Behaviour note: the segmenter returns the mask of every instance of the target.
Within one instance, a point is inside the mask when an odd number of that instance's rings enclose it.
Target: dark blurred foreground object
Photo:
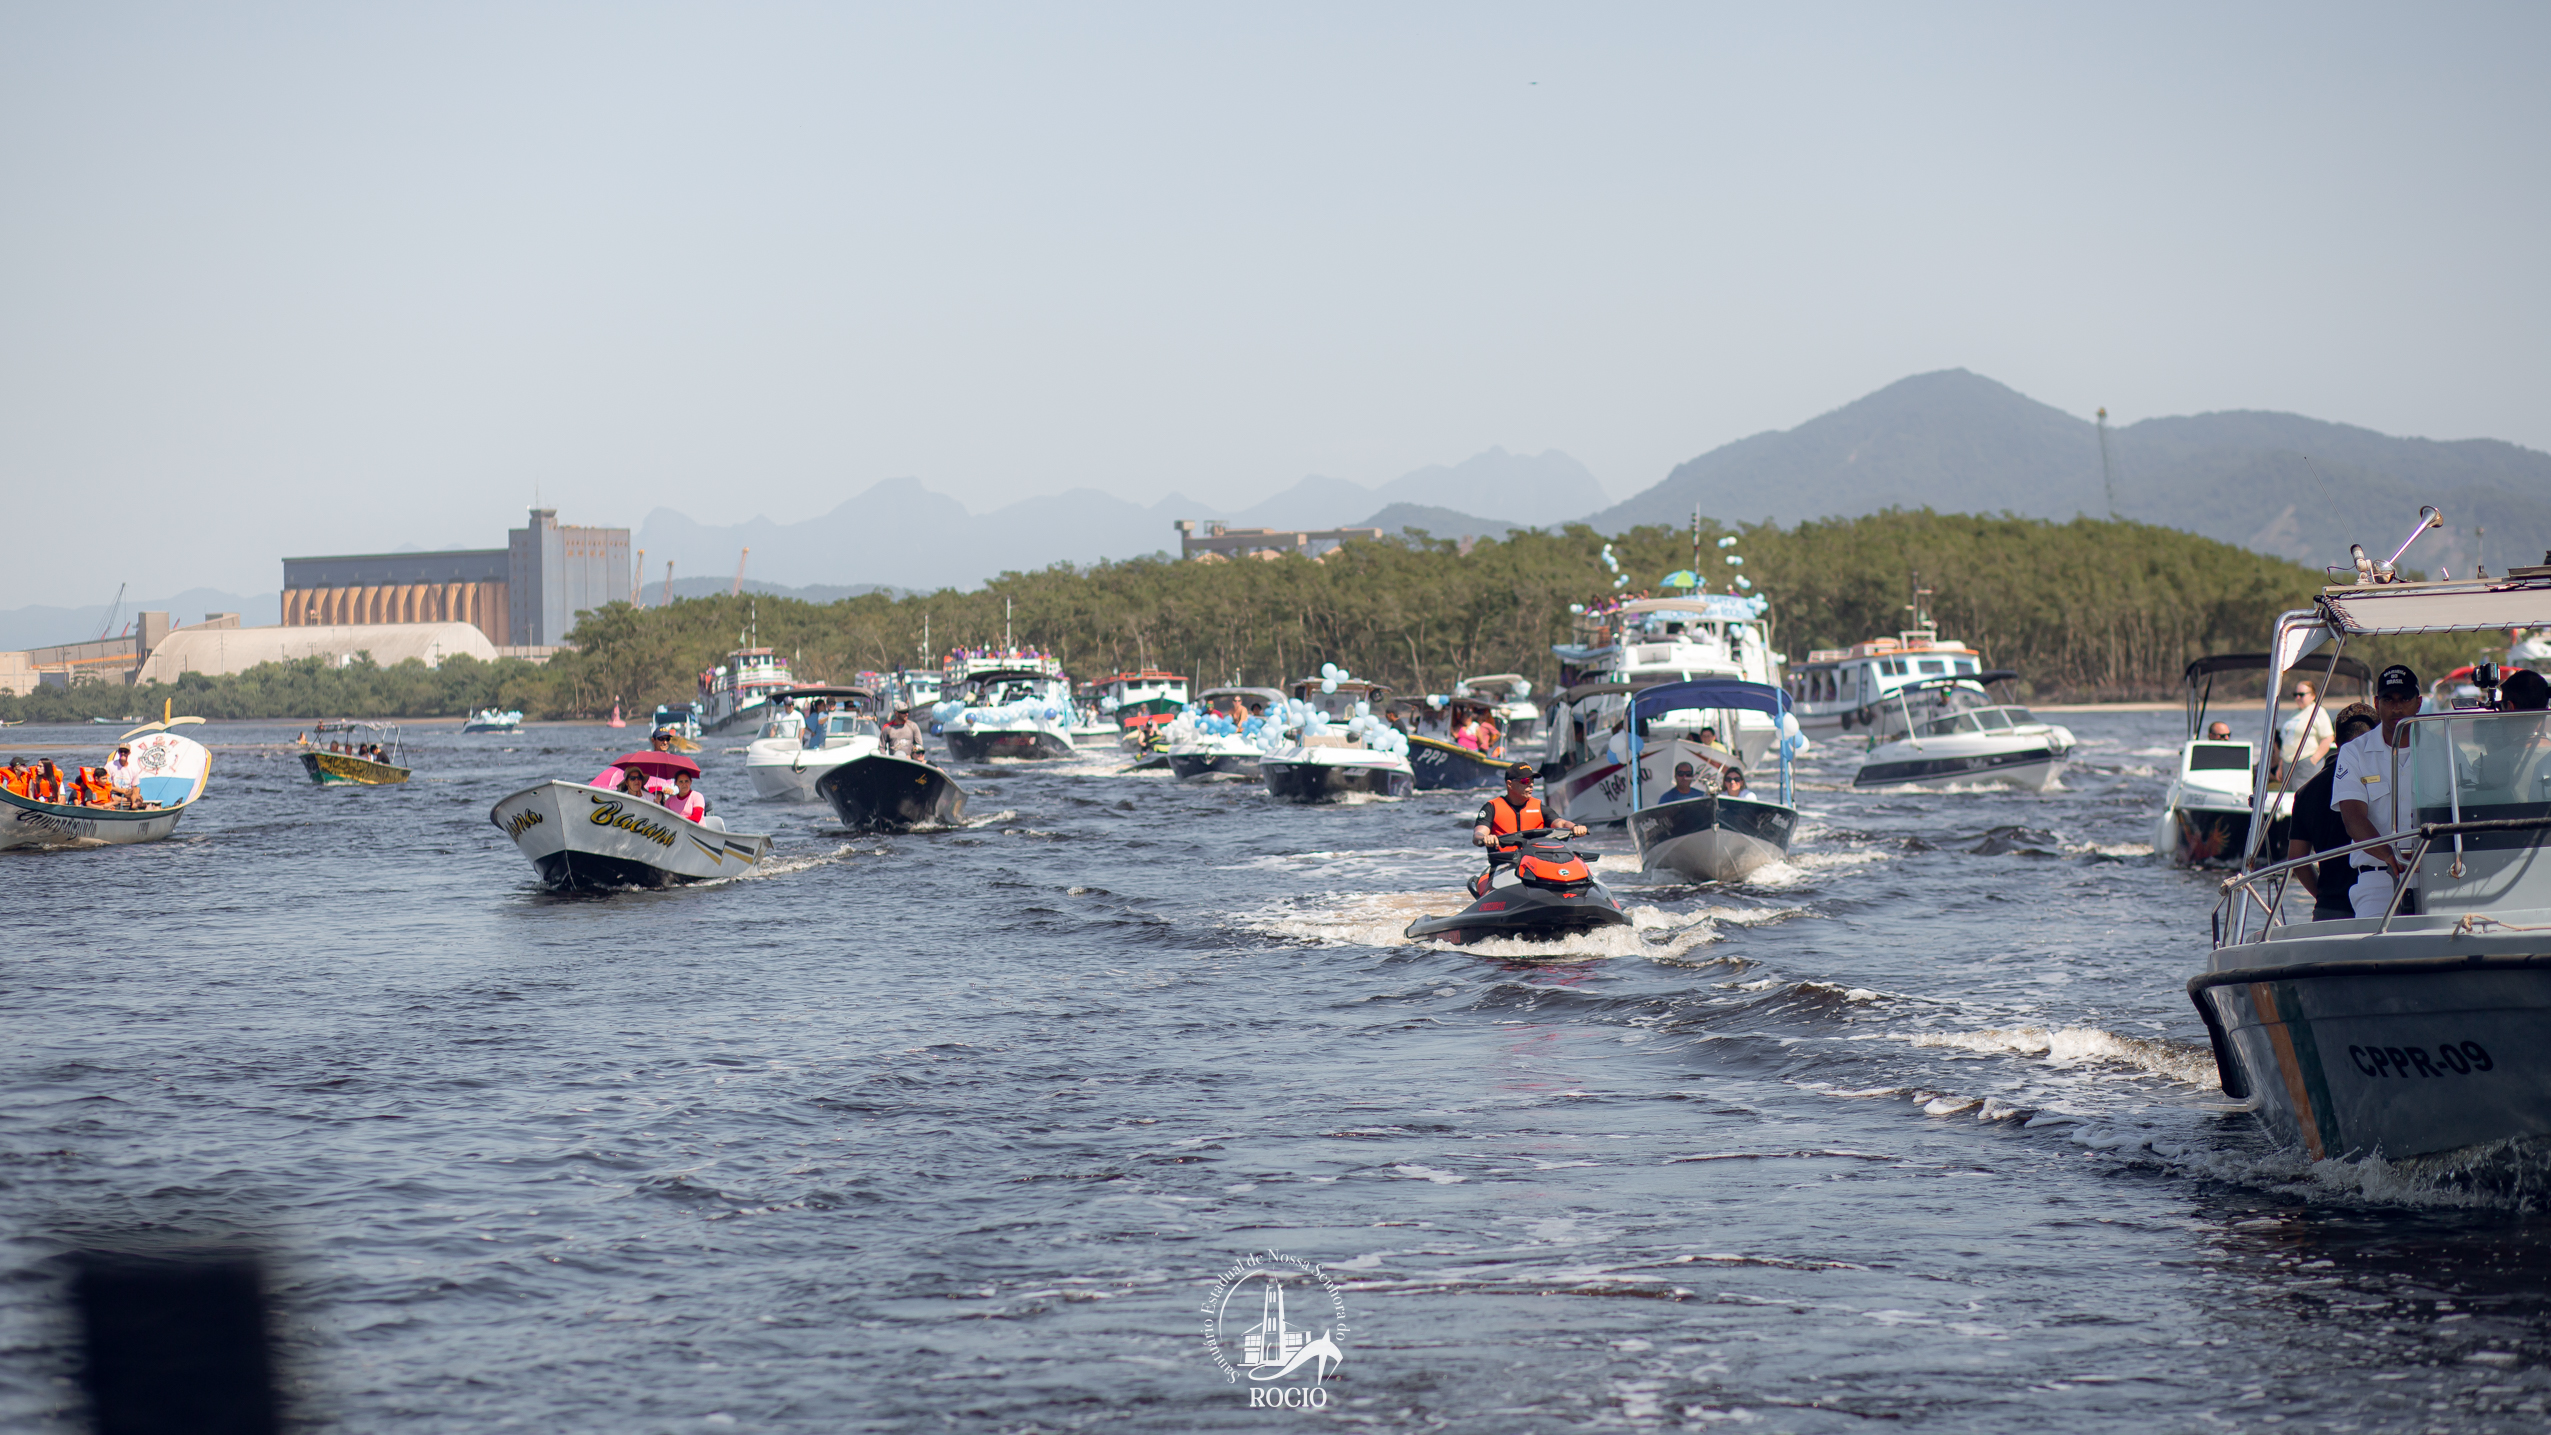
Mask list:
[[[74,1293],[83,1335],[83,1379],[97,1435],[270,1435],[280,1429],[266,1299],[259,1260],[235,1249],[146,1255],[86,1252],[75,1261]]]

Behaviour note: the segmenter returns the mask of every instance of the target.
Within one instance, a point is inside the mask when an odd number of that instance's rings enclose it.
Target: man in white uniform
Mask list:
[[[2337,749],[2331,803],[2354,842],[2399,834],[2416,824],[2411,795],[2398,789],[2406,787],[2410,768],[2403,751],[2396,765],[2394,755],[2407,747],[2410,733],[2399,724],[2420,710],[2422,695],[2416,673],[2404,665],[2392,665],[2379,674],[2374,707],[2381,725]],[[2390,843],[2349,854],[2358,875],[2349,897],[2358,918],[2380,918],[2391,906],[2396,888],[2405,878],[2406,844]],[[2414,911],[2414,891],[2401,907],[2404,912]]]

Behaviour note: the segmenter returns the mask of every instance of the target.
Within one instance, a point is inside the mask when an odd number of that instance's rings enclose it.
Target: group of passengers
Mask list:
[[[2400,791],[2407,770],[2395,762],[2394,751],[2410,746],[2405,720],[2422,711],[2422,690],[2413,669],[2395,663],[2378,676],[2373,704],[2355,703],[2314,721],[2315,693],[2310,683],[2297,684],[2296,699],[2305,709],[2280,730],[2280,750],[2319,767],[2296,794],[2285,856],[2292,861],[2336,851],[2319,862],[2294,869],[2295,880],[2315,898],[2313,921],[2379,918],[2397,906],[2404,915],[2418,912],[2416,887],[2401,893],[2414,843],[2378,841],[2415,830],[2418,820],[2412,797]],[[2500,687],[2501,712],[2551,711],[2551,681],[2530,670],[2510,672]],[[2375,844],[2348,853],[2336,850],[2370,842]],[[2216,724],[2224,738],[2231,736],[2228,725]]]
[[[149,810],[159,805],[143,798],[139,790],[140,772],[129,744],[117,747],[114,757],[103,767],[81,766],[65,771],[52,759],[21,755],[0,766],[0,785],[20,798],[45,803],[125,810]]]
[[[638,800],[652,802],[694,823],[700,822],[710,811],[707,797],[694,789],[696,769],[689,767],[687,759],[676,757],[672,760],[686,765],[672,770],[671,777],[651,776],[643,767],[616,762],[599,772],[589,785],[614,790]],[[670,728],[658,728],[650,735],[650,747],[654,752],[670,754],[674,734]]]

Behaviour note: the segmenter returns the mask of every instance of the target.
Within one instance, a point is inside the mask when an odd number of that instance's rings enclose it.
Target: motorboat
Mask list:
[[[2481,706],[2421,713],[2402,720],[2408,745],[2390,750],[2389,790],[2410,801],[2393,834],[2287,862],[2262,852],[2266,793],[2254,793],[2247,870],[2225,882],[2206,968],[2188,981],[2188,992],[2209,1032],[2224,1092],[2253,1112],[2280,1144],[2319,1160],[2378,1154],[2392,1161],[2551,1132],[2551,965],[2541,935],[2551,921],[2551,713],[2510,710],[2494,684],[2482,684]],[[2311,607],[2280,616],[2273,647],[2280,671],[2323,671],[2329,660],[2303,657],[2333,638],[2333,658],[2357,638],[2532,628],[2551,624],[2551,565],[2513,568],[2501,579],[2382,582],[2400,558],[2378,565],[2356,549],[2358,583],[2321,589]],[[2382,916],[2311,922],[2312,901],[2292,879],[2305,865],[2390,841],[2403,851],[2410,876]],[[2277,731],[2278,690],[2270,687],[2260,741]]]
[[[1286,705],[1286,695],[1275,688],[1234,686],[1209,689],[1176,718],[1155,729],[1168,768],[1180,782],[1219,777],[1261,780],[1261,759],[1270,745],[1280,745],[1277,734],[1269,734],[1267,726],[1280,724]],[[1251,729],[1253,706],[1257,728]]]
[[[1491,838],[1493,848],[1514,851],[1514,860],[1497,865],[1471,888],[1475,900],[1459,913],[1413,920],[1403,931],[1409,940],[1438,940],[1457,945],[1498,937],[1546,940],[1562,939],[1605,927],[1629,925],[1631,920],[1618,899],[1594,875],[1586,857],[1568,847],[1556,828],[1538,828]]]
[[[766,722],[771,699],[798,686],[786,660],[767,647],[741,647],[728,653],[723,662],[698,675],[699,724],[703,735],[759,726]]]
[[[519,710],[499,710],[491,707],[475,711],[466,718],[460,730],[463,734],[480,733],[509,733],[518,729],[525,715]]]
[[[903,669],[893,674],[887,688],[881,690],[887,694],[886,708],[902,707],[910,709],[927,727],[931,735],[939,735],[941,727],[929,714],[941,702],[943,681],[940,671],[926,669]]]
[[[673,751],[688,753],[698,753],[703,732],[700,719],[701,711],[699,703],[658,704],[651,721],[651,730],[671,733]]]
[[[1505,743],[1519,752],[1542,742],[1543,713],[1532,700],[1534,685],[1520,674],[1502,673],[1462,678],[1454,686],[1451,697],[1477,699],[1487,705]]]
[[[1078,749],[1070,729],[1075,716],[1070,685],[1058,660],[1041,652],[1013,649],[994,652],[970,652],[952,656],[943,670],[943,700],[934,710],[951,758],[961,761],[981,761],[995,758],[1054,759],[1076,756]]]
[[[1769,603],[1761,596],[1695,592],[1685,596],[1630,601],[1574,619],[1574,642],[1554,646],[1565,686],[1547,705],[1540,767],[1547,782],[1545,799],[1572,821],[1590,826],[1620,824],[1628,818],[1628,745],[1614,742],[1625,724],[1629,695],[1648,686],[1718,677],[1772,686],[1777,660],[1762,625]],[[1770,718],[1750,708],[1731,713],[1717,732],[1716,752],[1703,752],[1701,760],[1754,768],[1782,735]]]
[[[2012,682],[2019,675],[2006,669],[1969,676],[1927,678],[1898,686],[1868,724],[1868,750],[1852,781],[1857,789],[1997,785],[2043,792],[2055,785],[2076,743],[2068,728],[2040,720],[2019,703],[1995,699],[1987,685]]]
[[[1189,705],[1189,680],[1184,676],[1159,670],[1144,670],[1114,674],[1094,680],[1089,686],[1090,705],[1128,745],[1140,746],[1149,729],[1166,726]]]
[[[1482,790],[1500,787],[1512,761],[1505,756],[1510,746],[1502,733],[1493,747],[1466,746],[1454,735],[1473,720],[1496,717],[1494,703],[1456,693],[1438,704],[1422,699],[1400,699],[1390,705],[1395,715],[1405,719],[1410,763],[1418,790]],[[1518,743],[1514,750],[1529,750]]]
[[[868,689],[850,686],[808,685],[791,688],[765,704],[766,719],[758,736],[745,747],[745,769],[759,799],[798,802],[817,800],[819,781],[835,767],[880,751],[875,695]],[[820,703],[825,710],[810,721],[808,713]]]
[[[362,721],[325,721],[310,730],[316,737],[302,736],[300,759],[310,779],[321,786],[406,784],[412,772],[406,761],[396,724]],[[379,759],[367,756],[359,750],[368,747],[383,754]]]
[[[770,854],[771,837],[731,833],[714,813],[695,822],[646,797],[597,786],[554,779],[505,797],[490,810],[491,823],[513,840],[546,885],[556,890],[600,890],[678,885],[746,874]],[[699,773],[696,762],[678,754],[645,752],[622,755],[613,766],[667,779],[679,772]]]
[[[202,724],[203,717],[183,716],[148,723],[125,733],[118,744],[131,747],[131,761],[141,775],[134,786],[142,806],[131,808],[40,800],[0,785],[0,848],[55,848],[127,845],[166,840],[207,786],[211,752],[201,744],[171,729]]]
[[[816,794],[829,803],[844,827],[857,832],[902,832],[920,828],[958,826],[964,819],[967,793],[947,772],[928,763],[872,752],[830,768],[816,782]]]
[[[1260,775],[1270,795],[1280,800],[1309,804],[1362,796],[1399,798],[1411,795],[1416,787],[1405,738],[1372,712],[1375,705],[1388,697],[1387,687],[1326,672],[1293,685],[1280,745],[1269,748],[1260,759]]]
[[[1806,731],[1851,731],[1873,726],[1897,691],[1906,684],[1941,678],[1976,678],[1984,669],[1983,655],[1959,640],[1941,637],[1924,601],[1933,594],[1916,586],[1910,606],[1912,626],[1891,636],[1879,636],[1840,649],[1812,650],[1805,661],[1788,667],[1784,684],[1791,695],[1794,714]]]
[[[1670,871],[1695,880],[1733,882],[1787,856],[1797,823],[1791,756],[1806,740],[1795,736],[1775,745],[1777,782],[1770,794],[1757,796],[1749,780],[1741,793],[1728,793],[1728,766],[1694,769],[1712,774],[1709,782],[1695,782],[1690,796],[1677,795],[1671,773],[1685,745],[1676,738],[1650,742],[1631,775],[1629,829],[1638,844],[1644,871]],[[1795,732],[1788,694],[1781,688],[1720,678],[1643,688],[1629,702],[1630,733],[1646,736],[1652,722],[1692,713],[1764,712],[1783,728]]]
[[[2245,739],[2208,737],[2212,689],[2221,675],[2267,671],[2273,662],[2270,654],[2215,654],[2192,661],[2183,672],[2187,691],[2187,734],[2177,756],[2176,770],[2150,837],[2154,851],[2185,867],[2238,862],[2246,851],[2259,749]],[[2263,810],[2271,824],[2280,825],[2291,817],[2294,794],[2317,772],[2317,765],[2304,765],[2287,774],[2281,763],[2271,764],[2275,791]],[[2360,696],[2370,693],[2371,675],[2363,661],[2347,656],[2329,674],[2330,680],[2353,682]],[[2324,711],[2331,714],[2353,698],[2322,690]]]

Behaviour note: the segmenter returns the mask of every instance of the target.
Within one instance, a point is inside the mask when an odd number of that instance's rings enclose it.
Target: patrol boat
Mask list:
[[[1737,881],[1787,856],[1797,823],[1791,756],[1805,741],[1796,737],[1787,693],[1778,687],[1720,679],[1650,687],[1637,693],[1630,702],[1631,732],[1645,734],[1652,721],[1679,713],[1708,712],[1724,716],[1735,711],[1762,711],[1793,736],[1777,744],[1777,784],[1770,796],[1756,795],[1749,781],[1743,796],[1722,791],[1725,769],[1695,797],[1672,800],[1672,772],[1683,745],[1669,740],[1648,745],[1632,775],[1628,826],[1639,846],[1643,869],[1671,871],[1700,881]]]
[[[2409,804],[2398,832],[2337,850],[2350,853],[2392,842],[2405,849],[2410,878],[2381,917],[2314,922],[2293,873],[2336,852],[2256,866],[2227,881],[2214,917],[2214,952],[2187,989],[2210,1034],[2223,1090],[2249,1107],[2279,1141],[2318,1160],[2376,1153],[2395,1160],[2551,1131],[2551,952],[2542,940],[2551,916],[2551,713],[2509,710],[2487,692],[2482,706],[2407,717],[2408,746],[2391,750],[2387,779]],[[2551,625],[2551,564],[2511,569],[2503,579],[2395,582],[2397,558],[2376,565],[2356,549],[2357,584],[2323,588],[2311,607],[2281,615],[2272,648],[2281,671],[2331,670],[2335,662],[2302,657],[2334,637],[2333,660],[2356,637],[2522,629]],[[2250,859],[2262,855],[2266,792],[2253,793]],[[2271,687],[2259,739],[2272,742],[2279,694]]]
[[[2187,735],[2177,757],[2176,772],[2150,836],[2154,851],[2185,867],[2237,862],[2247,849],[2258,749],[2243,738],[2217,739],[2206,736],[2212,686],[2220,674],[2266,671],[2273,661],[2268,654],[2219,654],[2196,659],[2186,667]],[[2274,795],[2264,810],[2272,824],[2291,817],[2294,792],[2311,776],[2304,772],[2285,773],[2280,767]],[[2351,657],[2339,660],[2330,677],[2353,681],[2361,692],[2370,692],[2371,677],[2364,663]],[[2331,713],[2352,699],[2323,694],[2323,711]],[[2270,682],[2283,681],[2283,675],[2271,675]]]

